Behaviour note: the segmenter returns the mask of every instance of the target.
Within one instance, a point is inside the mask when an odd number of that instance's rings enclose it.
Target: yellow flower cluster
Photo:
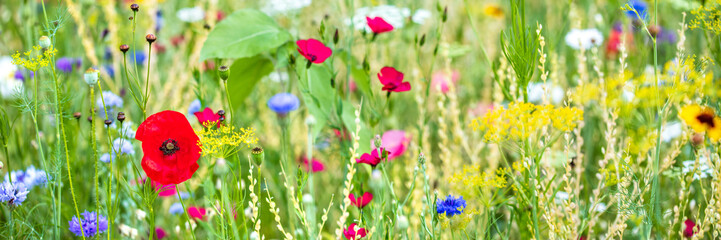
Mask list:
[[[244,143],[249,148],[252,144],[256,144],[258,140],[255,136],[255,130],[252,128],[241,128],[236,131],[235,127],[221,124],[220,127],[216,128],[217,122],[210,121],[204,124],[204,128],[197,132],[200,139],[199,140],[198,144],[201,148],[203,156],[222,157],[227,157],[237,152],[237,147]]]
[[[507,171],[503,168],[499,168],[494,172],[490,171],[482,172],[479,165],[475,165],[471,166],[465,165],[462,172],[454,173],[449,179],[451,184],[461,183],[464,185],[464,189],[473,189],[486,187],[490,187],[501,188],[505,187],[507,183],[504,177]]]
[[[43,52],[41,46],[33,46],[33,49],[23,53],[17,52],[12,55],[12,63],[18,66],[22,66],[31,71],[35,72],[40,68],[48,66],[52,57],[57,53],[57,49],[50,47]],[[38,53],[33,54],[34,50]]]
[[[689,26],[690,29],[701,29],[709,31],[715,34],[721,33],[721,10],[719,10],[719,1],[715,1],[717,2],[713,6],[707,7],[702,6],[698,8],[691,11],[691,15],[695,18],[690,21]]]
[[[449,217],[444,213],[438,215],[439,221],[442,229],[459,230],[466,229],[469,223],[473,221],[476,216],[480,214],[480,211],[472,207],[468,207],[464,209],[462,214],[456,215],[452,217]]]
[[[484,132],[484,140],[491,142],[500,142],[508,140],[515,140],[526,139],[545,127],[552,127],[560,131],[570,131],[576,127],[578,122],[583,120],[583,111],[579,109],[571,107],[556,107],[552,105],[535,105],[531,103],[510,103],[508,108],[501,107],[490,111],[484,116],[473,120],[470,126],[476,131],[480,131]]]

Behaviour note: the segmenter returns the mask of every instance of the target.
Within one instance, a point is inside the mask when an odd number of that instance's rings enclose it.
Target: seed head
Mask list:
[[[117,115],[117,120],[122,123],[126,118],[125,113],[123,112],[119,112]]]
[[[129,46],[125,44],[124,44],[119,47],[119,48],[121,52],[125,53],[129,50]]]
[[[228,66],[224,65],[223,65],[219,67],[218,70],[220,78],[225,81],[226,80],[229,78],[230,68]]]
[[[157,40],[157,37],[156,36],[152,34],[148,34],[147,36],[146,34],[146,39],[148,43],[152,43],[151,44]]]
[[[39,45],[43,48],[49,48],[52,44],[50,38],[46,36],[43,36],[39,38]]]
[[[134,3],[134,5],[133,3],[130,7],[132,11],[137,12],[139,9],[139,5]]]

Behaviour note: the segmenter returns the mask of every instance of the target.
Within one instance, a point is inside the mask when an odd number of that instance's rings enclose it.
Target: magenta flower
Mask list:
[[[211,108],[207,107],[202,111],[198,112],[195,112],[194,114],[200,123],[204,126],[208,123],[211,122],[217,122],[217,127],[220,127],[221,120],[220,122],[221,115],[217,113],[214,112]]]
[[[403,73],[398,71],[392,67],[383,67],[377,75],[381,83],[384,85],[382,89],[383,91],[394,92],[403,92],[411,90],[411,86],[409,82],[403,82],[404,77]]]
[[[318,64],[322,63],[332,54],[332,50],[324,45],[323,43],[318,40],[310,38],[312,39],[300,40],[296,41],[298,48],[298,52],[306,58],[310,62]]]
[[[199,220],[203,220],[203,219],[206,214],[206,209],[202,207],[196,207],[192,206],[194,207],[189,207],[187,210],[189,216],[194,219]]]
[[[366,192],[361,196],[357,197],[352,193],[348,196],[353,206],[355,206],[359,208],[362,208],[369,204],[373,198],[373,196],[370,192]]]
[[[407,147],[410,143],[411,139],[409,135],[405,131],[399,130],[389,130],[391,131],[386,131],[383,135],[381,139],[381,147],[389,152],[388,156],[388,160],[392,160],[395,158],[400,156],[406,151]]]
[[[373,149],[370,154],[368,153],[364,153],[358,160],[357,158],[357,163],[362,163],[367,164],[374,168],[381,162],[382,158],[383,157],[379,156],[379,152],[377,149]],[[381,148],[381,151],[385,152],[386,155],[390,155],[390,152],[386,151],[385,149]]]
[[[314,173],[324,171],[325,167],[323,163],[318,160],[314,158],[309,162],[307,158],[306,157],[302,157],[302,160],[303,166],[307,172],[308,170],[312,171]]]
[[[446,93],[448,92],[450,88],[450,84],[455,84],[459,80],[460,76],[458,71],[453,71],[452,73],[448,73],[444,71],[438,71],[432,75],[432,79],[431,86],[433,90],[443,92],[441,93]]]
[[[373,32],[374,34],[378,34],[392,31],[394,28],[391,24],[387,23],[383,18],[379,17],[369,18],[371,17],[366,17],[366,20],[369,27]]]

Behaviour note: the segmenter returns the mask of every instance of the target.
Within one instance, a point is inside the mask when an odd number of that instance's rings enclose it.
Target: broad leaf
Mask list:
[[[287,42],[291,39],[291,35],[285,30],[280,27],[274,20],[265,14],[257,10],[247,9],[243,9],[235,12],[217,24],[210,33],[203,46],[200,58],[201,61],[212,58],[242,58],[251,57],[264,52],[272,50]]]
[[[258,81],[273,71],[273,63],[268,59],[259,55],[254,57],[237,59],[230,67],[230,75],[227,81],[231,102],[236,109],[243,104],[245,100],[252,92]]]
[[[330,85],[331,74],[325,67],[313,64],[310,69],[306,69],[305,64],[297,64],[297,72],[299,76],[299,87],[304,102],[308,108],[309,113],[314,116],[316,123],[312,130],[313,136],[316,136],[325,126],[333,113],[333,106],[334,90]]]

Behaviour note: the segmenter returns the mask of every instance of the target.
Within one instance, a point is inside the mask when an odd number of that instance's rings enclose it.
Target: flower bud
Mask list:
[[[92,123],[93,119],[92,120],[92,116],[90,116],[87,118],[88,122]]]
[[[125,44],[124,44],[119,47],[120,51],[123,51],[121,52],[125,53],[129,50],[129,46]]]
[[[692,144],[695,146],[701,146],[704,142],[704,135],[699,133],[694,133],[691,139]]]
[[[333,38],[334,45],[335,43],[336,45],[339,41],[339,33],[337,28],[336,28]]]
[[[254,147],[251,152],[253,160],[257,165],[261,165],[264,160],[264,153],[262,148],[260,147]]]
[[[230,70],[229,66],[223,65],[219,67],[218,72],[219,75],[221,79],[225,81],[226,80],[229,78]]]
[[[52,44],[50,38],[46,36],[41,36],[39,40],[39,45],[43,48],[49,48]]]
[[[108,126],[112,124],[112,120],[106,119],[104,122],[105,125]]]
[[[447,20],[448,14],[448,9],[446,6],[443,11],[442,20],[444,22],[448,21]]]
[[[408,228],[409,224],[408,218],[406,216],[402,215],[400,216],[399,216],[397,221],[397,225],[396,225],[399,230],[404,230]]]
[[[221,109],[222,110],[218,110],[217,113],[218,115],[223,116],[225,115],[225,111]]]
[[[122,123],[126,118],[125,113],[123,112],[119,112],[117,115],[117,120]]]
[[[420,39],[419,42],[419,46],[423,46],[425,43],[426,36],[427,35],[423,34]]]
[[[86,83],[92,87],[94,87],[97,82],[98,82],[99,76],[99,72],[98,70],[91,67],[87,69],[84,75],[84,79]]]
[[[157,40],[157,37],[155,35],[151,34],[147,34],[146,37],[146,41],[151,44]]]
[[[381,140],[381,136],[379,135],[375,135],[373,143],[375,148],[380,148],[382,143]]]
[[[75,112],[73,115],[76,120],[79,120],[82,115],[80,112]]]
[[[139,5],[134,3],[134,5],[133,3],[130,7],[132,11],[137,12],[139,9]]]

